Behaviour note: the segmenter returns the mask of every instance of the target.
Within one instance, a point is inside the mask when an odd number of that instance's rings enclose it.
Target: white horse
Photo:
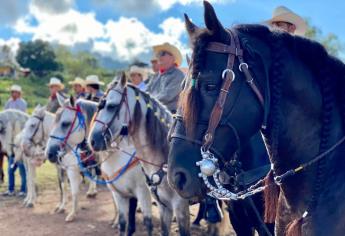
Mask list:
[[[56,116],[52,113],[46,111],[46,107],[37,106],[34,110],[32,116],[30,116],[26,123],[21,136],[21,147],[26,155],[28,160],[33,163],[41,163],[45,161],[44,148],[46,144]],[[72,198],[72,203],[71,210],[64,220],[67,222],[73,221],[75,219],[77,212],[79,188],[81,181],[80,172],[78,164],[73,155],[69,154],[62,158],[56,167],[57,167],[59,181],[60,195],[60,201],[54,211],[58,213],[64,213],[67,201],[67,185],[64,177],[66,171],[69,182]],[[93,191],[93,185],[88,190]]]
[[[119,209],[119,223],[121,236],[125,234],[126,230],[127,219],[129,215],[129,200],[134,197],[137,198],[143,212],[144,218],[144,223],[147,229],[149,235],[151,235],[153,227],[152,222],[152,208],[150,191],[145,183],[145,177],[135,156],[135,150],[132,144],[126,139],[119,143],[120,149],[113,149],[100,153],[101,168],[104,178],[108,180],[107,185],[112,194],[114,202],[116,202]],[[97,103],[80,99],[75,102],[73,97],[64,100],[59,96],[59,101],[62,108],[58,113],[54,128],[51,131],[46,150],[46,154],[49,159],[53,159],[60,154],[64,152],[68,153],[80,145],[85,143],[87,137],[90,124],[93,116],[97,110]],[[135,230],[135,217],[132,217],[128,224],[127,235],[131,235]],[[135,210],[131,214],[135,214]]]
[[[23,153],[19,147],[21,136],[21,132],[28,118],[28,114],[17,110],[10,109],[0,112],[0,139],[2,150],[7,153],[7,155],[15,155],[15,162],[18,161],[23,160],[24,165],[26,170],[27,188],[27,194],[24,200],[24,206],[28,207],[32,207],[34,203],[36,196],[34,180],[35,176],[35,167],[32,162],[28,162]]]
[[[161,219],[162,235],[169,235],[173,212],[176,216],[180,235],[189,235],[190,222],[189,207],[189,202],[178,195],[168,184],[164,166],[167,162],[168,150],[167,136],[168,128],[166,124],[171,124],[172,120],[172,114],[160,103],[155,99],[131,85],[127,85],[124,73],[119,82],[114,82],[110,86],[104,100],[100,102],[100,110],[97,115],[89,136],[89,142],[94,150],[98,151],[105,150],[114,142],[121,133],[127,131],[132,139],[138,154],[141,158],[140,161],[146,175],[148,182],[157,201],[159,206]]]

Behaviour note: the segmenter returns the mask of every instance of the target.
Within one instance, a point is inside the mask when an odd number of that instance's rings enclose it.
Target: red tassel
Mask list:
[[[264,200],[265,206],[264,219],[265,223],[275,223],[276,213],[277,208],[280,189],[274,182],[274,177],[272,169],[267,175],[264,182],[265,186],[269,186],[264,191]]]
[[[302,236],[302,231],[303,219],[305,218],[301,217],[299,218],[294,220],[288,224],[286,232],[286,236]]]

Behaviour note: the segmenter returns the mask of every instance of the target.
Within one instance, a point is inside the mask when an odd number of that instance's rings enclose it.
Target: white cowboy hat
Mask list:
[[[10,89],[11,93],[13,91],[20,92],[21,93],[22,92],[22,88],[18,85],[15,84],[11,86]]]
[[[48,85],[48,87],[56,85],[60,87],[61,90],[64,89],[64,85],[61,81],[61,80],[55,77],[51,77],[53,78],[50,78],[50,82],[46,85]]]
[[[85,85],[89,85],[93,84],[104,85],[104,82],[101,82],[99,79],[97,75],[90,75],[88,76],[87,76],[85,81]]]
[[[82,78],[78,77],[77,76],[74,80],[69,82],[70,85],[76,85],[77,84],[82,86],[83,88],[85,86],[85,82]]]
[[[153,46],[153,50],[155,55],[162,51],[166,51],[170,53],[174,56],[175,60],[175,64],[176,62],[177,66],[180,66],[182,62],[182,55],[178,48],[173,45],[172,45],[168,43],[166,43],[162,44]]]
[[[134,65],[130,67],[129,74],[137,73],[141,75],[144,81],[148,78],[148,71],[147,69],[143,67],[139,67],[135,65]]]
[[[274,21],[275,22],[286,22],[295,25],[296,29],[295,34],[298,35],[304,35],[307,29],[307,25],[303,18],[298,15],[286,7],[282,6],[279,6],[273,11],[272,18],[264,22],[272,27]]]

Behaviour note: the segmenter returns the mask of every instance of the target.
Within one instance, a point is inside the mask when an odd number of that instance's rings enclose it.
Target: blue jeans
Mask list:
[[[18,167],[21,179],[21,187],[20,191],[22,192],[26,192],[26,173],[24,165],[22,161],[16,162],[14,165],[13,164],[14,162],[14,156],[10,156],[9,158],[8,156],[8,179],[9,183],[8,187],[8,191],[13,192],[15,189],[15,172]],[[13,166],[12,168],[12,164]]]

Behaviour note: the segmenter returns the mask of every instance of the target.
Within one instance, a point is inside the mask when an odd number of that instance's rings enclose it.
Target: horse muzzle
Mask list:
[[[108,142],[107,135],[105,135],[101,132],[95,132],[91,135],[90,139],[90,143],[91,147],[94,151],[103,151],[107,149],[107,143],[105,142]]]

